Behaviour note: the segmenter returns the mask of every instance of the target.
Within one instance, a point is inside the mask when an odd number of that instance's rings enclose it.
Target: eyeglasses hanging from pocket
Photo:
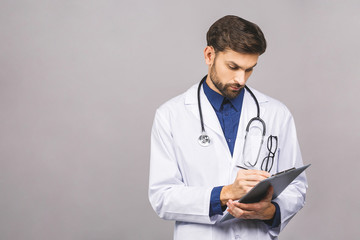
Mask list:
[[[267,144],[268,154],[263,160],[261,166],[261,170],[265,171],[270,172],[273,166],[274,162],[275,154],[277,150],[278,146],[278,140],[277,136],[274,136],[270,135],[267,140]]]
[[[264,140],[263,137],[265,137],[261,134],[261,127],[256,126],[252,129],[251,134],[246,135],[243,151],[243,157],[244,165],[248,167],[254,168],[257,164],[259,159],[262,145]],[[262,161],[260,166],[261,170],[265,171],[270,172],[273,166],[274,162],[275,155],[278,147],[278,140],[277,136],[270,135],[267,139],[267,146],[268,154]]]

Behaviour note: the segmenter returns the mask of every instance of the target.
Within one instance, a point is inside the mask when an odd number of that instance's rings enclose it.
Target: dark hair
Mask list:
[[[239,53],[258,54],[260,55],[265,52],[266,48],[266,41],[264,36],[260,28],[255,24],[237,16],[228,15],[217,20],[209,29],[207,33],[207,45],[213,47],[216,52],[220,51],[224,51],[228,48]]]

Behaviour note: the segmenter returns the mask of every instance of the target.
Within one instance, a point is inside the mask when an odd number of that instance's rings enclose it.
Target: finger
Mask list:
[[[252,174],[247,174],[245,175],[244,175],[240,178],[242,178],[249,181],[261,181],[267,178],[267,177],[262,176],[264,175]]]
[[[252,211],[243,210],[243,212],[241,216],[238,218],[245,219],[256,219],[258,218],[256,212]]]
[[[243,187],[244,188],[249,188],[249,190],[251,189],[258,184],[258,181],[243,181],[239,182],[239,185]]]
[[[259,207],[258,205],[257,207],[255,206],[260,204],[256,203],[258,204],[242,204],[235,201],[228,201],[228,212],[232,215],[237,218],[246,219],[254,219],[258,218],[258,213],[257,213]],[[237,206],[244,206],[250,209],[240,208]],[[252,210],[255,209],[257,210],[257,211]]]
[[[255,212],[260,210],[262,206],[263,205],[259,203],[255,203],[247,204],[235,202],[234,205],[236,207],[241,209],[245,211]]]
[[[252,211],[250,211],[241,209],[239,210],[234,210],[236,211],[229,210],[229,213],[233,215],[234,217],[242,219],[255,219],[257,215],[256,212]],[[237,209],[239,209],[238,207]]]
[[[260,175],[241,175],[243,176],[239,176],[238,175],[237,180],[242,181],[250,181],[248,182],[252,181],[257,183],[266,179],[266,178]]]
[[[269,173],[265,171],[254,169],[250,169],[252,170],[246,170],[243,172],[245,176],[246,175],[256,175],[261,176],[266,178],[270,177],[270,173]]]
[[[230,199],[227,203],[227,207],[228,207],[227,211],[236,218],[241,218],[241,217],[243,214],[243,210],[239,208],[238,208],[233,204],[237,202],[235,202],[231,200]]]

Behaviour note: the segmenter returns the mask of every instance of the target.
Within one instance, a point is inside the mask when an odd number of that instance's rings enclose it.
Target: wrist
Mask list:
[[[231,189],[231,185],[228,185],[223,187],[220,194],[220,198],[221,206],[225,206],[228,200],[233,199],[232,196],[231,191],[232,193]]]
[[[274,204],[272,202],[269,207],[267,213],[268,211],[268,213],[265,220],[269,220],[273,219],[276,211],[276,208]]]

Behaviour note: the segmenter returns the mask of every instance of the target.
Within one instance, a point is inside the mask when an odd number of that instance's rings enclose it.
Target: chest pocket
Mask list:
[[[276,172],[277,166],[277,162],[280,151],[278,148],[278,137],[271,135],[265,135],[263,139],[262,134],[249,134],[246,139],[246,142],[244,146],[243,152],[243,156],[244,164],[247,168],[256,169],[267,171],[271,173]]]

